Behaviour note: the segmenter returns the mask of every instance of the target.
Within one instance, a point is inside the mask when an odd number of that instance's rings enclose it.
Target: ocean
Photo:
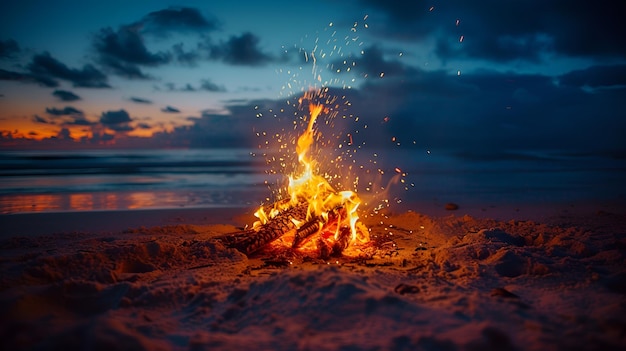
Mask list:
[[[247,149],[158,149],[152,150],[0,151],[0,214],[39,212],[231,207],[254,208],[272,197],[266,181],[272,184],[280,183],[282,175],[267,175],[264,160]],[[390,187],[389,200],[402,208],[410,208],[413,203],[432,203],[438,206],[448,202],[493,205],[515,202],[523,203],[610,200],[626,202],[626,160],[603,155],[574,155],[563,153],[520,152],[486,156],[481,156],[419,150],[388,150],[379,155],[375,168],[385,169],[391,175],[397,167],[406,175],[402,181]]]
[[[260,203],[266,196],[267,188],[263,183],[267,177],[262,171],[260,160],[251,158],[249,149],[203,149],[173,150],[159,149],[155,150],[88,150],[56,151],[13,151],[0,153],[0,214],[49,211],[75,211],[217,207],[242,207]]]

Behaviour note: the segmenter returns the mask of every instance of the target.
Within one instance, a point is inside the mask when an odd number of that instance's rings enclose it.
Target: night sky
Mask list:
[[[351,122],[346,129],[361,131],[359,137],[378,147],[409,147],[424,150],[444,149],[477,154],[491,154],[513,150],[545,150],[623,155],[626,150],[626,3],[617,1],[397,1],[235,1],[214,3],[203,1],[23,1],[4,2],[0,7],[0,145],[4,148],[168,147],[212,147],[255,146],[255,131],[284,124],[289,128],[293,115],[282,109],[308,87],[327,87],[350,104],[343,112]]]

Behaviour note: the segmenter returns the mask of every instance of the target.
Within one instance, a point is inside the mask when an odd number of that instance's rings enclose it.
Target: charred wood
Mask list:
[[[307,238],[316,233],[320,230],[321,226],[320,222],[316,219],[306,223],[299,228],[296,233],[292,244],[292,248],[297,248],[301,246],[305,242]]]
[[[346,217],[345,211],[343,207],[336,207],[328,213],[328,220],[326,221],[320,216],[314,218],[299,227],[296,233],[292,244],[292,248],[298,248],[308,240],[308,238],[324,229],[328,223],[338,223],[342,217],[342,216]]]
[[[308,205],[305,203],[301,203],[293,207],[283,211],[270,220],[265,224],[261,225],[258,230],[249,230],[228,234],[219,238],[226,246],[234,248],[247,255],[249,255],[255,252],[292,230],[296,230],[296,226],[293,220],[300,221],[305,220],[307,213]]]
[[[332,246],[332,256],[341,256],[343,251],[349,246],[351,238],[351,228],[343,226],[339,229],[339,233],[335,241]]]
[[[332,248],[327,241],[320,237],[316,241],[316,245],[319,251],[319,257],[324,260],[326,260],[330,258],[332,252]]]

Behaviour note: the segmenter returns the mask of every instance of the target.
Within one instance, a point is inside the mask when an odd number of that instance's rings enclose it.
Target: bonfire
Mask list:
[[[368,230],[359,220],[358,209],[361,202],[356,192],[348,190],[337,191],[325,177],[317,173],[317,161],[311,155],[310,148],[317,138],[316,122],[319,116],[330,111],[323,103],[313,102],[314,90],[304,94],[299,102],[308,101],[309,114],[305,129],[297,139],[295,152],[297,153],[298,166],[293,174],[288,175],[287,197],[271,204],[260,207],[254,214],[259,219],[252,225],[252,229],[227,235],[222,241],[248,255],[253,253],[273,242],[279,238],[283,238],[283,242],[289,242],[292,249],[315,250],[323,258],[341,255],[348,246],[355,243],[366,243],[369,239]]]

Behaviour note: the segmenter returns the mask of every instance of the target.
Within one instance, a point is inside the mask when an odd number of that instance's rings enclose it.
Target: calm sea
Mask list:
[[[407,192],[413,194],[408,198],[418,198],[433,202],[442,203],[451,202],[472,204],[478,206],[518,205],[531,206],[535,204],[559,204],[608,203],[626,205],[626,159],[622,155],[600,154],[575,154],[565,151],[517,151],[479,155],[453,153],[425,154],[409,156],[405,154],[397,154],[397,160],[414,160],[404,164],[404,168],[411,174],[409,181],[415,185]]]
[[[279,175],[270,180],[264,172],[264,159],[251,156],[250,149],[192,149],[188,150],[95,150],[73,151],[0,151],[0,214],[49,211],[83,211],[170,208],[236,207],[256,207],[271,195],[265,181],[278,182]],[[626,197],[626,160],[607,156],[531,152],[482,157],[436,152],[428,153],[422,150],[390,150],[379,155],[376,167],[385,168],[390,175],[397,167],[407,174],[403,181],[393,187],[390,198],[406,205],[412,202],[470,202],[488,204],[546,201],[560,202],[605,199],[624,201]],[[365,154],[363,162],[370,167],[366,160],[369,156]]]
[[[266,178],[258,159],[254,159],[248,150],[238,149],[219,149],[161,150],[96,150],[74,151],[16,151],[0,153],[0,214],[45,211],[78,211],[126,209],[249,206],[260,203],[267,195],[267,187],[262,184]]]

